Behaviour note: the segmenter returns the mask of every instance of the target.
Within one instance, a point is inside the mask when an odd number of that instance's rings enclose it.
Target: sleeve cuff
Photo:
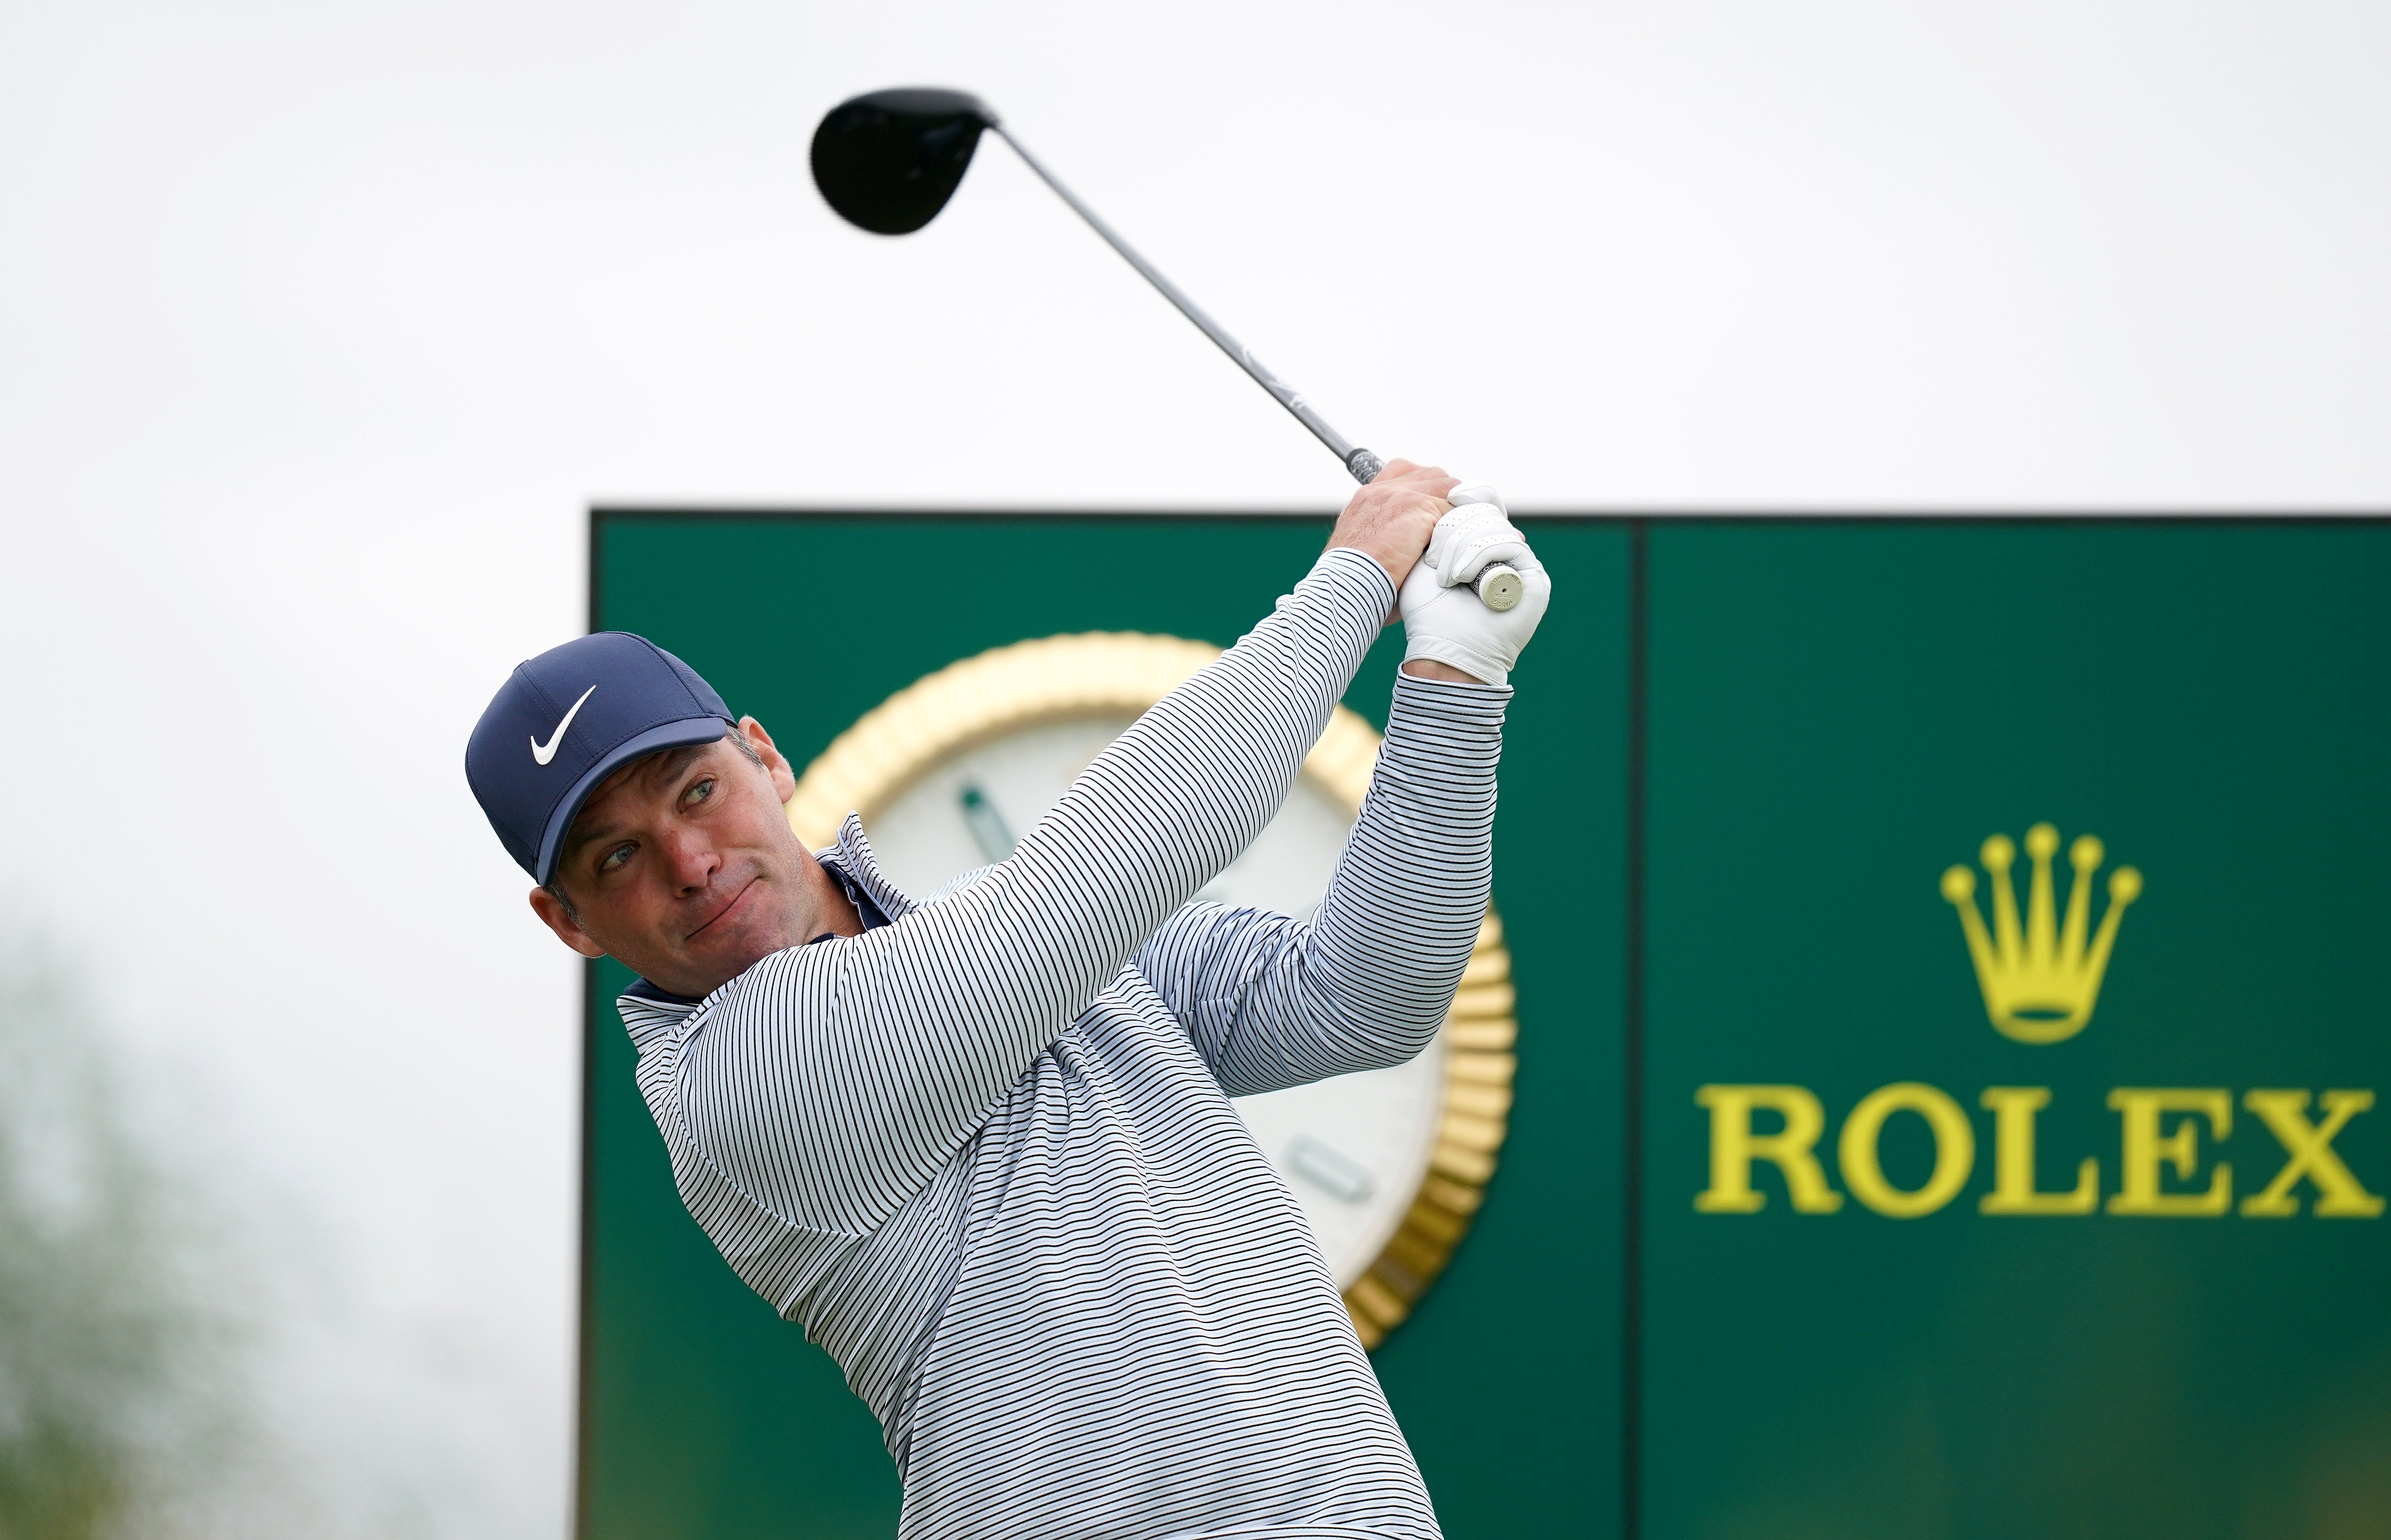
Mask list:
[[[1478,682],[1429,679],[1398,670],[1393,695],[1394,712],[1431,717],[1443,720],[1487,727],[1499,731],[1514,688]]]
[[[1314,573],[1336,573],[1338,587],[1347,587],[1357,583],[1365,584],[1368,593],[1376,601],[1376,616],[1381,623],[1394,609],[1398,598],[1396,587],[1385,570],[1374,558],[1351,548],[1334,548],[1324,551],[1312,569]]]

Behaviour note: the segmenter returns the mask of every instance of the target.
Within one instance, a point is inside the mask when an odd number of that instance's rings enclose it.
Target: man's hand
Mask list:
[[[1400,459],[1389,462],[1370,483],[1357,490],[1339,516],[1328,543],[1329,549],[1351,548],[1376,560],[1399,589],[1423,554],[1439,519],[1452,507],[1443,497],[1460,483],[1434,467],[1422,467]]]
[[[1509,669],[1532,635],[1551,599],[1551,578],[1503,510],[1498,495],[1481,485],[1462,494],[1467,500],[1439,520],[1423,557],[1400,588],[1400,607],[1407,628],[1404,671],[1428,679],[1466,678],[1495,685],[1506,684]],[[1524,586],[1520,602],[1507,613],[1490,610],[1468,585],[1493,561],[1509,564],[1519,573]]]

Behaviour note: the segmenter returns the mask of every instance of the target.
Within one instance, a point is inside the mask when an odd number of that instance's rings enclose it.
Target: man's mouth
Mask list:
[[[742,906],[744,899],[759,878],[752,877],[706,921],[687,935],[685,940],[695,941],[713,925]]]

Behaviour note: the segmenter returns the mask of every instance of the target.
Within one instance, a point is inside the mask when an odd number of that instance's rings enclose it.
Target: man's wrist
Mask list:
[[[1415,678],[1448,682],[1485,685],[1490,682],[1445,662],[1427,657],[1415,657],[1402,664],[1402,671]]]
[[[1509,671],[1482,649],[1455,639],[1409,629],[1406,639],[1403,667],[1415,677],[1445,683],[1465,684],[1486,688],[1507,688]],[[1443,673],[1417,671],[1434,666],[1450,671]],[[1466,589],[1450,590],[1466,594]]]
[[[1404,575],[1395,569],[1390,555],[1359,543],[1340,542],[1333,540],[1326,549],[1330,550],[1348,550],[1368,559],[1387,575],[1390,583],[1400,589]]]

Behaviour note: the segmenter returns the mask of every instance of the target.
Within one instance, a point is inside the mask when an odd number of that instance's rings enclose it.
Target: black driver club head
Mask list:
[[[927,225],[946,205],[969,165],[982,131],[995,123],[994,115],[976,97],[957,91],[918,87],[885,89],[859,96],[830,110],[811,142],[811,168],[818,188],[835,212],[857,227],[883,235],[907,235]]]

